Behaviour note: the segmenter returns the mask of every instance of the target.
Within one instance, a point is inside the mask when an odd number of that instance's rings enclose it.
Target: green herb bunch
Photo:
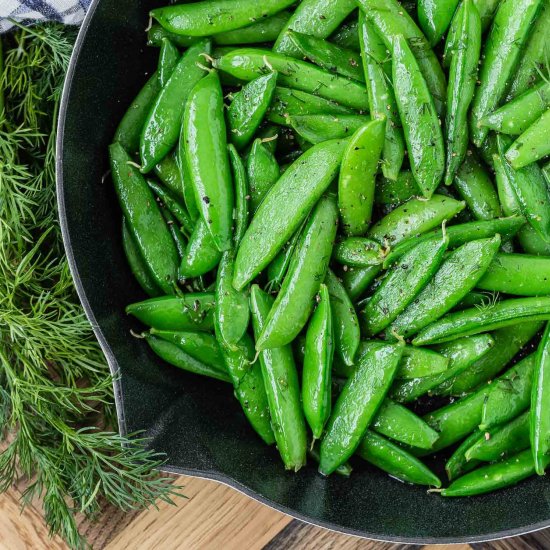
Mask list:
[[[76,296],[61,242],[55,202],[55,128],[62,85],[76,32],[56,24],[18,31],[1,39],[4,50],[0,84],[0,172],[0,423],[2,440],[0,444],[0,491],[6,491],[20,475],[27,476],[29,483],[23,497],[23,505],[37,497],[42,500],[46,520],[52,534],[61,534],[72,548],[85,545],[74,520],[77,512],[93,518],[100,510],[102,503],[111,503],[125,510],[151,505],[159,498],[169,502],[178,489],[152,471],[162,463],[161,457],[145,449],[142,440],[124,438],[111,431],[115,416],[110,373]]]

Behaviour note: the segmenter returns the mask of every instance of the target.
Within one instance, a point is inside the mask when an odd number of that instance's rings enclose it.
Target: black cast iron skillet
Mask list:
[[[167,454],[167,471],[214,479],[228,484],[258,500],[298,518],[339,531],[379,540],[425,544],[481,541],[524,533],[550,526],[550,484],[544,479],[534,478],[518,486],[483,497],[449,500],[427,493],[424,488],[405,485],[368,466],[360,464],[349,480],[338,476],[322,479],[312,464],[297,474],[285,472],[275,448],[267,448],[249,427],[228,385],[192,376],[160,363],[148,350],[145,344],[131,337],[128,331],[139,326],[124,315],[124,305],[144,298],[126,264],[121,245],[121,216],[109,177],[101,181],[108,168],[106,152],[117,123],[156,62],[157,51],[145,51],[145,32],[149,10],[163,2],[152,0],[94,0],[84,23],[72,57],[63,96],[59,124],[57,167],[59,210],[65,245],[78,293],[112,370],[122,376],[114,383],[120,430],[125,434],[143,430],[156,450]]]

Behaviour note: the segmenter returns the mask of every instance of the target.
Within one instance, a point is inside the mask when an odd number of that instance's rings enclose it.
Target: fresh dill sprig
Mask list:
[[[9,489],[17,477],[24,474],[30,481],[23,498],[23,505],[37,497],[41,499],[51,534],[60,534],[72,548],[83,547],[86,543],[79,533],[75,519],[77,512],[92,518],[101,510],[101,503],[109,503],[126,510],[153,505],[158,498],[169,502],[179,491],[165,478],[160,477],[152,471],[162,464],[162,458],[146,448],[145,441],[135,438],[130,440],[110,431],[115,415],[110,373],[76,296],[62,247],[55,203],[55,127],[62,84],[75,36],[74,30],[56,24],[23,29],[3,38],[3,68],[0,62],[0,154],[0,423],[4,449],[0,456],[0,492]]]

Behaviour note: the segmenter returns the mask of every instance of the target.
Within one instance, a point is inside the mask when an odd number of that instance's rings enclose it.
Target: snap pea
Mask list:
[[[432,196],[429,200],[413,198],[391,212],[370,228],[368,236],[375,241],[392,246],[410,237],[417,238],[419,234],[425,233],[441,225],[443,221],[451,219],[465,208],[465,203],[445,196],[436,194]]]
[[[251,222],[249,227],[242,240],[236,257],[235,274],[233,283],[236,289],[240,290],[267,266],[293,234],[337,174],[346,141],[332,140],[312,147],[290,166],[268,193],[262,202]]]
[[[392,387],[391,397],[400,403],[408,403],[429,392],[438,394],[447,391],[447,382],[465,370],[493,347],[494,341],[490,335],[483,334],[470,338],[459,339],[448,344],[440,346],[435,350],[449,359],[449,364],[447,369],[441,373],[421,378],[399,381]]]
[[[364,437],[368,427],[384,398],[394,378],[403,348],[403,344],[393,345],[388,344],[374,349],[363,356],[354,372],[344,387],[334,406],[333,411],[326,428],[326,434],[321,443],[321,458],[319,470],[323,475],[328,475],[349,458],[355,451]]]
[[[472,470],[481,464],[481,461],[474,459],[467,459],[466,454],[470,448],[478,442],[484,439],[484,433],[478,430],[476,430],[459,445],[445,464],[445,469],[449,482]]]
[[[326,99],[335,101],[345,106],[360,110],[368,110],[368,97],[363,84],[332,74],[312,64],[278,53],[267,50],[244,48],[235,50],[225,55],[216,61],[216,66],[222,71],[242,80],[249,81],[263,74],[268,70],[279,72],[278,81],[280,85],[285,86],[321,96]]]
[[[359,54],[353,50],[349,50],[320,38],[291,30],[287,30],[287,35],[290,39],[293,45],[300,53],[300,55],[326,70],[361,82],[365,82],[365,77],[361,68],[361,58]]]
[[[130,230],[153,279],[159,288],[167,294],[173,294],[176,277],[178,258],[178,253],[167,226],[152,193],[145,179],[133,165],[132,159],[119,143],[114,143],[109,148],[112,178],[119,201]]]
[[[209,40],[201,40],[189,48],[181,58],[168,81],[156,98],[144,122],[140,142],[141,170],[145,173],[153,169],[155,165],[165,157],[177,142],[179,135],[186,101],[195,84],[204,76],[205,70],[199,66],[203,59],[202,54],[210,54],[211,46]]]
[[[482,494],[513,485],[535,473],[535,468],[531,454],[528,449],[506,460],[477,469],[461,477],[455,481],[448,487],[442,490],[440,494],[446,497],[455,497],[472,496]]]
[[[469,307],[482,305],[485,304],[490,297],[488,293],[477,291],[472,291],[461,300],[453,309],[453,311],[457,311],[469,308]]]
[[[294,253],[297,244],[304,227],[307,220],[305,220],[298,230],[295,233],[284,247],[269,265],[267,273],[268,281],[269,290],[278,290],[283,281]]]
[[[355,0],[303,0],[297,7],[286,26],[281,32],[273,47],[275,51],[295,57],[299,57],[300,53],[288,36],[287,32],[289,29],[321,38],[325,38],[329,36],[356,7]]]
[[[194,224],[185,208],[171,192],[155,181],[148,178],[147,183],[151,189],[161,202],[170,212],[182,227],[188,237],[193,231]]]
[[[349,237],[335,245],[333,252],[333,259],[340,264],[345,265],[359,267],[367,267],[381,264],[383,259],[383,252],[379,243],[363,237]]]
[[[341,275],[344,287],[352,302],[358,301],[370,285],[376,278],[382,269],[381,265],[362,268],[351,268],[342,272]]]
[[[479,123],[482,125],[499,132],[512,135],[520,135],[532,125],[550,106],[550,83],[546,82],[541,82],[531,88],[496,110],[482,118]]]
[[[453,182],[461,198],[467,203],[468,207],[476,219],[481,220],[490,220],[501,216],[501,207],[497,193],[491,179],[482,165],[477,156],[472,153],[467,155],[457,172]]]
[[[442,179],[445,171],[445,151],[440,122],[429,90],[415,57],[403,35],[398,35],[393,39],[392,60],[392,73],[396,102],[402,124],[412,172],[421,191],[426,198],[430,198]]]
[[[431,46],[435,46],[441,39],[447,30],[450,24],[459,2],[459,0],[419,0],[417,6],[417,14],[419,23]]]
[[[356,452],[360,457],[396,478],[406,482],[421,485],[440,487],[442,483],[437,476],[418,459],[403,449],[371,431],[367,431]]]
[[[124,218],[122,225],[122,242],[125,254],[132,273],[141,287],[149,296],[154,297],[158,296],[162,293],[151,274],[141,255],[141,253],[128,226],[128,222]]]
[[[359,15],[359,25],[358,34],[361,47],[361,52],[370,108],[371,115],[375,120],[386,116],[385,138],[382,156],[382,171],[385,177],[391,180],[396,180],[403,162],[405,151],[405,146],[402,127],[398,112],[393,87],[387,82],[391,77],[391,64],[386,47],[377,32],[372,22],[366,19],[362,11]]]
[[[501,238],[497,235],[492,238],[471,241],[454,250],[443,263],[433,278],[416,297],[414,301],[396,318],[387,330],[387,335],[396,334],[408,337],[417,333],[423,329],[421,335],[425,333],[424,327],[430,326],[433,321],[437,324],[439,318],[454,307],[469,291],[473,289],[493,259],[500,246]],[[418,335],[413,342],[416,346],[423,344],[423,337]],[[463,315],[463,311],[449,315]]]
[[[162,88],[160,81],[158,72],[155,72],[149,79],[132,102],[123,117],[118,126],[114,136],[114,142],[118,142],[123,146],[125,150],[132,154],[139,151],[141,132],[153,104]]]
[[[256,350],[261,351],[270,348],[279,347],[291,343],[305,325],[313,307],[313,301],[326,274],[336,233],[337,223],[337,212],[335,196],[328,196],[321,199],[313,211],[298,242],[280,291],[266,320],[262,332],[256,337]]]
[[[161,47],[159,57],[158,67],[159,79],[161,87],[165,86],[169,79],[180,58],[180,54],[175,45],[171,42],[169,38],[164,37],[161,42]]]
[[[280,177],[280,168],[274,156],[268,149],[261,139],[256,139],[253,144],[247,159],[247,171],[250,188],[250,211],[255,212],[263,199]]]
[[[144,324],[150,327],[162,330],[183,331],[187,330],[200,331],[213,331],[213,315],[215,304],[215,295],[211,293],[189,293],[182,296],[163,296],[128,305],[125,312],[135,317]]]
[[[249,220],[249,187],[246,168],[239,154],[234,146],[231,143],[228,147],[230,163],[235,189],[235,223],[233,239],[235,246],[238,246],[248,226]]]
[[[155,174],[164,185],[174,196],[179,201],[185,201],[184,196],[184,182],[179,168],[177,159],[175,154],[169,154],[155,166],[154,170]],[[191,217],[193,221],[197,218]]]
[[[545,112],[530,126],[521,134],[506,152],[506,157],[514,169],[518,170],[531,164],[545,157],[550,154],[550,147],[548,137],[550,130],[550,108]]]
[[[220,368],[208,365],[194,358],[188,354],[178,346],[172,343],[150,335],[146,335],[146,341],[154,352],[155,354],[168,363],[181,369],[191,373],[206,376],[225,382],[230,382],[230,378],[224,366]]]
[[[215,245],[221,251],[229,250],[232,243],[232,235],[234,196],[226,138],[226,129],[224,117],[223,93],[217,73],[213,72],[198,82],[190,93],[185,108],[183,131],[185,142],[186,163],[188,168],[197,206]]]
[[[259,356],[272,422],[272,426],[279,451],[286,468],[297,471],[305,464],[307,443],[305,422],[300,401],[300,391],[298,377],[291,349],[288,345],[282,347],[264,350]],[[273,300],[256,285],[252,285],[251,289],[250,304],[254,329],[254,333],[257,338],[264,328],[266,319],[272,305]]]
[[[176,152],[176,157],[181,179],[183,186],[183,194],[184,202],[191,219],[195,222],[199,219],[200,214],[195,197],[195,194],[190,175],[186,159],[184,128],[182,123],[181,130]]]
[[[350,299],[345,289],[340,281],[329,268],[325,278],[325,283],[329,292],[333,323],[336,356],[346,365],[353,365],[360,340],[360,330],[356,312]]]
[[[427,241],[420,244],[401,257],[399,261],[395,263],[369,301],[361,314],[363,321],[364,332],[368,335],[375,335],[382,331],[396,319],[415,298],[422,289],[434,275],[443,261],[444,255],[447,249],[448,240],[444,238],[440,241]]]
[[[480,420],[480,429],[485,430],[509,421],[528,409],[531,399],[535,366],[535,354],[531,354],[519,362],[489,386],[490,390],[485,399]]]
[[[352,468],[349,463],[346,462],[334,471],[335,473],[345,477],[349,478],[352,472]],[[315,444],[308,449],[307,454],[318,464],[320,460],[319,447],[319,442],[315,442]]]
[[[201,218],[196,224],[194,230],[189,239],[186,250],[179,269],[179,278],[184,279],[198,277],[211,271],[219,264],[222,254],[218,249],[214,241],[207,225]]]
[[[359,7],[363,10],[367,19],[373,22],[380,36],[384,41],[388,50],[392,51],[392,44],[397,36],[402,35],[410,44],[438,113],[441,117],[443,115],[446,93],[446,86],[445,77],[438,60],[426,38],[411,17],[397,0],[358,0]]]
[[[477,89],[471,106],[470,119],[470,129],[472,141],[479,147],[487,136],[488,128],[479,126],[478,121],[495,109],[503,98],[510,78],[518,62],[522,47],[526,41],[534,17],[540,4],[540,0],[503,0],[499,5],[487,40],[483,52],[479,78],[480,84]]]
[[[344,232],[349,235],[364,235],[371,222],[374,199],[375,183],[379,160],[381,155],[385,137],[385,119],[379,119],[360,126],[355,132],[349,142],[343,156],[338,185],[338,205],[343,226]]]
[[[489,462],[501,460],[507,456],[515,454],[530,447],[529,434],[529,428],[530,412],[528,411],[506,424],[484,433],[480,440],[471,445],[466,452],[466,458],[470,461],[474,460],[479,461]]]
[[[544,475],[546,467],[550,459],[550,338],[550,324],[547,323],[542,339],[537,351],[535,360],[531,401],[532,408],[530,418],[530,441],[537,474]]]
[[[375,204],[383,206],[385,211],[390,211],[413,197],[419,197],[421,193],[412,174],[409,170],[405,170],[398,173],[396,179],[392,180],[385,177],[378,179],[375,192]]]
[[[157,20],[166,30],[178,34],[192,36],[208,36],[245,27],[256,21],[264,19],[281,11],[293,4],[293,0],[266,0],[260,3],[255,0],[241,0],[237,1],[217,0],[207,0],[193,3],[172,5],[154,9],[150,12],[150,16]]]
[[[356,131],[364,126],[369,120],[368,116],[358,115],[350,115],[344,114],[340,115],[315,114],[317,115],[308,115],[290,116],[288,120],[290,124],[297,134],[309,143],[316,144],[332,139],[340,139],[352,136]]]
[[[446,138],[446,161],[445,184],[450,185],[453,181],[458,170],[466,156],[469,139],[468,126],[468,110],[474,95],[476,83],[478,63],[480,58],[482,29],[480,16],[472,0],[463,0],[460,21],[458,25],[458,39],[460,46],[452,57],[447,95]],[[446,2],[432,2],[428,0],[427,5],[445,5]],[[454,0],[446,0],[456,4]]]
[[[320,284],[318,303],[309,323],[306,336],[305,353],[302,377],[302,401],[305,417],[313,433],[313,439],[320,439],[331,411],[331,379],[332,363],[334,354],[333,327],[332,316],[329,295],[326,285]]]
[[[182,229],[178,226],[177,221],[171,213],[170,211],[165,208],[162,208],[161,212],[167,224],[172,237],[177,249],[180,260],[180,262],[183,257],[187,246],[187,242],[186,237]]]
[[[268,108],[271,103],[276,86],[278,74],[275,71],[264,76],[261,76],[244,85],[242,89],[234,95],[227,114],[231,141],[239,151],[244,149],[252,139],[263,120]]]
[[[341,25],[329,38],[331,42],[346,48],[356,51],[360,51],[360,47],[358,35],[358,24],[357,20],[352,20]]]

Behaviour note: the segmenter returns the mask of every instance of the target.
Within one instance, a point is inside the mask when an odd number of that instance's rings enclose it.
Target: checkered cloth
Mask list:
[[[0,0],[0,33],[7,31],[13,26],[13,20],[23,25],[29,25],[46,21],[51,21],[74,25],[80,24],[92,0]]]

